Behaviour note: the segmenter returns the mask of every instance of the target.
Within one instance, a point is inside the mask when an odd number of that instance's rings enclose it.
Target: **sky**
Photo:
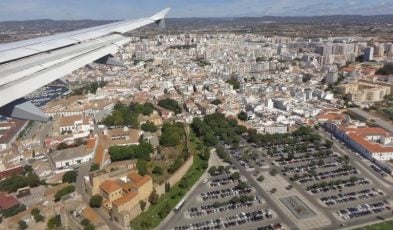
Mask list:
[[[130,19],[150,16],[156,12],[168,7],[173,8],[168,17],[232,17],[255,16],[303,16],[326,15],[349,14],[375,15],[378,14],[393,14],[393,0],[0,0],[0,21],[40,19],[64,19],[68,20],[85,19]]]

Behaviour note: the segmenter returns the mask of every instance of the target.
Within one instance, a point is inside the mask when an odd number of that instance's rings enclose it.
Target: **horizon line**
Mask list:
[[[294,16],[296,15],[289,16],[275,15],[253,16],[220,16],[216,17],[212,16],[208,17],[203,16],[187,17],[169,17],[165,19],[227,19],[248,18],[262,18],[266,17],[285,18],[303,18],[324,17],[346,16],[355,16],[368,17],[389,16],[393,16],[393,12],[392,14],[377,14],[373,15],[355,14],[339,14],[317,15],[309,15],[299,16],[301,15]],[[35,21],[49,20],[52,21],[114,21],[131,20],[134,18],[122,19],[93,19],[89,18],[81,19],[58,19],[42,18],[40,19],[30,19],[12,20],[8,20],[0,21],[0,23],[7,22],[14,22]]]

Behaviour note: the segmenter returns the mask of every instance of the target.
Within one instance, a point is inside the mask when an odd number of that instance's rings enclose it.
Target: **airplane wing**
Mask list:
[[[163,25],[165,17],[170,9],[168,8],[148,18],[133,20],[122,21],[94,27],[80,30],[9,43],[4,44],[0,44],[0,115],[22,119],[42,121],[48,120],[47,116],[37,108],[29,101],[23,99],[24,96],[70,73],[75,70],[95,61],[106,64],[122,65],[112,58],[111,54],[115,54],[121,46],[129,42],[129,38],[122,35],[125,33],[152,23]]]

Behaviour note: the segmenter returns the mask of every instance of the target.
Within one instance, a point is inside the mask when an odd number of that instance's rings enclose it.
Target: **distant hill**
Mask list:
[[[344,24],[393,24],[393,14],[389,15],[376,15],[372,16],[352,15],[340,15],[318,16],[308,16],[300,17],[295,16],[289,17],[269,16],[257,17],[248,17],[226,18],[182,18],[168,19],[168,22],[181,23],[218,23],[227,24],[250,23],[261,23],[266,22],[285,23],[308,24],[312,23],[325,24],[337,24],[335,23]]]

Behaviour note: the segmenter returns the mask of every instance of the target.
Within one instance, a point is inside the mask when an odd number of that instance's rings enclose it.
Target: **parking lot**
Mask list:
[[[265,200],[247,180],[233,166],[219,167],[213,167],[218,170],[210,170],[208,176],[197,187],[189,199],[187,199],[182,207],[171,221],[175,224],[169,228],[178,230],[193,229],[219,229],[228,228],[237,229],[241,228],[250,229],[284,229],[284,226],[281,224],[277,215],[269,206]]]
[[[295,189],[304,194],[309,201],[317,205],[333,222],[337,222],[344,226],[356,224],[368,221],[372,219],[376,220],[379,219],[388,218],[392,215],[391,206],[391,202],[385,188],[379,184],[375,182],[375,178],[369,178],[359,170],[352,165],[349,157],[334,151],[330,142],[323,139],[319,140],[312,140],[305,136],[300,136],[295,142],[282,144],[282,143],[277,144],[269,143],[263,147],[242,141],[238,150],[233,149],[229,150],[231,156],[241,163],[242,167],[253,174],[257,180],[261,172],[269,172],[269,177],[278,174],[282,175],[290,185],[290,189]],[[375,172],[380,174],[379,170],[370,166]],[[379,175],[383,177],[387,175]]]

